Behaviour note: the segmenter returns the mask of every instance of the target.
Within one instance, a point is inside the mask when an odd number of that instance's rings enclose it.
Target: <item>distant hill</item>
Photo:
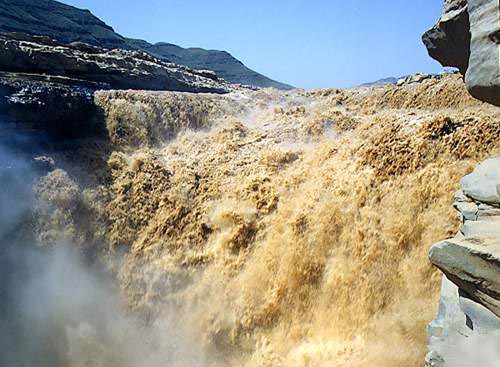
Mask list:
[[[274,87],[280,89],[291,89],[289,85],[275,81],[246,67],[243,63],[225,51],[209,50],[198,48],[184,48],[168,43],[151,44],[146,41],[126,38],[115,32],[113,28],[95,16],[88,10],[83,10],[52,0],[0,0],[0,32],[20,32],[39,35],[44,35],[66,43],[79,41],[98,46],[108,48],[141,49],[165,60],[197,69],[206,69],[214,71],[221,77],[229,82],[250,85],[258,87]]]
[[[396,84],[401,78],[392,77],[388,77],[388,78],[379,79],[379,80],[372,82],[370,82],[359,85],[359,87],[367,87],[380,86],[392,84]]]

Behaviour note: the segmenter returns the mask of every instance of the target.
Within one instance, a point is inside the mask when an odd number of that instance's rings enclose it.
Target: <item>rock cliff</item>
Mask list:
[[[472,95],[481,100],[500,106],[500,9],[498,0],[445,0],[443,12],[437,24],[421,37],[428,50],[430,56],[437,60],[444,66],[457,67],[464,76],[467,88]]]
[[[443,272],[440,307],[437,317],[429,326],[429,352],[426,359],[427,367],[478,365],[481,358],[494,365],[498,364],[499,356],[488,350],[488,345],[497,345],[500,333],[500,158],[490,158],[482,163],[469,175],[462,179],[461,188],[455,196],[455,207],[458,211],[461,223],[460,230],[454,238],[440,242],[432,247],[429,255],[431,262]],[[500,107],[500,9],[498,0],[446,0],[442,15],[437,24],[423,35],[423,40],[431,56],[445,66],[457,67],[463,75],[467,89],[474,97]],[[497,132],[493,138],[498,141],[500,136]]]
[[[124,89],[171,90],[196,93],[207,92],[218,94],[227,93],[241,88],[220,79],[212,71],[194,70],[184,66],[165,62],[144,52],[119,49],[110,50],[77,42],[66,44],[41,36],[34,36],[18,33],[0,34],[0,137],[6,137],[19,129],[41,131],[58,139],[81,138],[95,133],[96,128],[91,117],[95,113],[94,94],[96,90]],[[7,127],[15,125],[14,132]]]
[[[466,336],[472,341],[476,335],[487,335],[500,331],[500,158],[491,158],[480,164],[473,173],[461,180],[461,189],[455,196],[455,207],[459,213],[462,224],[459,232],[454,238],[438,243],[431,248],[430,255],[431,262],[444,272],[440,311],[437,318],[429,327],[430,345],[430,352],[427,358],[427,365],[433,367],[449,365],[446,356],[462,336]]]
[[[16,33],[0,34],[0,70],[11,72],[33,73],[63,76],[94,82],[102,83],[110,88],[123,89],[171,90],[191,92],[204,92],[227,93],[231,87],[225,81],[221,80],[211,71],[194,70],[177,64],[167,63],[144,52],[118,49],[110,50],[82,43],[77,43],[64,44],[42,36],[33,36]]]
[[[151,44],[145,41],[126,38],[117,33],[108,25],[93,15],[90,11],[80,9],[52,0],[0,0],[0,32],[19,32],[46,36],[64,43],[69,43],[77,41],[87,43],[95,46],[112,49],[116,48],[145,51],[165,61],[184,65],[190,68],[212,70],[220,77],[231,83],[249,85],[257,87],[274,87],[280,89],[291,89],[289,85],[275,81],[246,67],[243,63],[224,51],[206,50],[199,48],[184,48],[171,44],[165,43]]]

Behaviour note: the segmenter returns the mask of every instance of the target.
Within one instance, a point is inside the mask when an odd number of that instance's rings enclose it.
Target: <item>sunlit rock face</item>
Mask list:
[[[466,86],[473,96],[484,101],[500,106],[500,5],[498,0],[468,0],[468,9],[471,26],[471,53],[469,61],[469,66],[465,75]]]
[[[500,16],[500,7],[497,0],[446,0],[441,17],[434,27],[425,33],[422,38],[428,50],[430,56],[437,60],[444,66],[457,67],[464,76],[467,89],[475,98],[500,106],[500,24],[498,20]]]
[[[474,171],[461,180],[461,188],[455,196],[455,207],[459,213],[462,225],[458,233],[454,238],[435,244],[430,251],[430,261],[444,272],[440,310],[436,319],[429,325],[430,351],[427,360],[428,366],[465,366],[465,361],[473,365],[480,363],[481,358],[485,359],[484,365],[492,366],[500,361],[500,356],[490,352],[480,357],[481,345],[499,343],[500,323],[500,158],[491,158],[478,165]],[[457,350],[464,359],[459,361]]]
[[[0,69],[4,71],[23,73],[35,73],[77,79],[95,84],[97,88],[166,90],[190,92],[201,92],[226,93],[231,89],[228,83],[218,78],[214,72],[191,69],[185,66],[166,62],[141,51],[130,51],[119,49],[111,50],[78,42],[70,43],[64,43],[53,40],[47,37],[36,36],[20,33],[2,33],[0,37]]]

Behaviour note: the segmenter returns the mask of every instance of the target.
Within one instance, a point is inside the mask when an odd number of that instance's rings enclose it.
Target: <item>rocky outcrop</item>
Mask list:
[[[430,351],[427,362],[428,366],[442,366],[447,349],[459,336],[471,336],[475,334],[485,334],[500,330],[500,158],[492,158],[479,165],[474,172],[460,181],[462,187],[455,197],[455,207],[459,211],[462,224],[460,231],[455,238],[438,243],[432,247],[429,256],[432,263],[444,272],[440,310],[437,317],[429,327]]]
[[[434,75],[421,73],[415,73],[417,74],[407,76],[399,79],[396,83],[397,86],[404,86],[421,83],[426,80],[432,79],[433,78],[438,79],[442,76],[438,75]]]
[[[0,72],[0,130],[5,131],[6,126],[12,126],[16,132],[37,130],[66,136],[84,137],[89,128],[89,122],[96,111],[94,100],[94,91],[102,85],[68,78],[9,73]]]
[[[231,87],[225,81],[218,79],[214,72],[193,70],[183,66],[164,62],[143,52],[137,51],[128,51],[119,49],[109,50],[81,43],[64,44],[45,37],[14,33],[0,34],[0,70],[12,72],[35,73],[62,76],[80,79],[87,81],[102,83],[110,88],[125,89],[172,90],[177,91],[227,93]]]
[[[471,52],[469,60],[469,66],[465,75],[465,79],[466,85],[471,94],[477,98],[496,105],[500,107],[500,5],[498,0],[468,0],[468,9],[471,26]]]
[[[437,60],[444,66],[457,67],[464,76],[467,88],[474,97],[500,107],[500,25],[499,21],[500,11],[498,0],[445,0],[443,12],[437,24],[423,35],[422,39],[428,50],[430,56]]]
[[[0,141],[10,143],[8,136],[20,131],[38,131],[60,139],[84,138],[103,128],[96,119],[96,107],[94,103],[94,91],[104,89],[138,89],[195,92],[227,93],[238,88],[217,77],[214,72],[196,70],[163,61],[143,52],[118,49],[110,50],[82,43],[64,44],[46,37],[14,33],[0,34],[0,96]]]
[[[464,74],[468,68],[470,49],[470,27],[469,18],[467,10],[467,0],[446,0],[441,17],[435,25],[423,35],[422,39],[431,57],[439,61],[443,66],[456,67]]]
[[[201,70],[206,69],[216,72],[218,76],[231,83],[248,85],[256,87],[274,87],[280,89],[291,89],[289,85],[277,82],[248,68],[241,62],[225,51],[209,50],[198,48],[184,48],[168,43],[151,44],[145,41],[126,38],[117,33],[108,25],[93,15],[90,11],[80,9],[52,0],[0,0],[0,32],[19,32],[46,36],[64,43],[81,42],[104,48],[113,49],[118,48],[123,49],[145,51],[165,61],[174,63]]]

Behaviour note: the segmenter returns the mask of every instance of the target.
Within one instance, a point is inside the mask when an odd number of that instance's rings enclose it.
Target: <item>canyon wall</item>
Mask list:
[[[255,87],[272,87],[285,90],[293,88],[286,84],[271,79],[247,67],[240,61],[226,51],[212,50],[206,50],[198,47],[192,48],[184,48],[170,43],[162,42],[152,44],[143,40],[127,38],[115,32],[113,28],[87,10],[81,9],[54,0],[0,0],[0,32],[19,32],[32,35],[44,36],[66,44],[74,42],[80,42],[106,49],[118,49],[145,52],[165,62],[178,64],[190,69],[205,70],[210,70],[230,83],[249,85]],[[183,19],[183,24],[189,24],[191,20]]]

